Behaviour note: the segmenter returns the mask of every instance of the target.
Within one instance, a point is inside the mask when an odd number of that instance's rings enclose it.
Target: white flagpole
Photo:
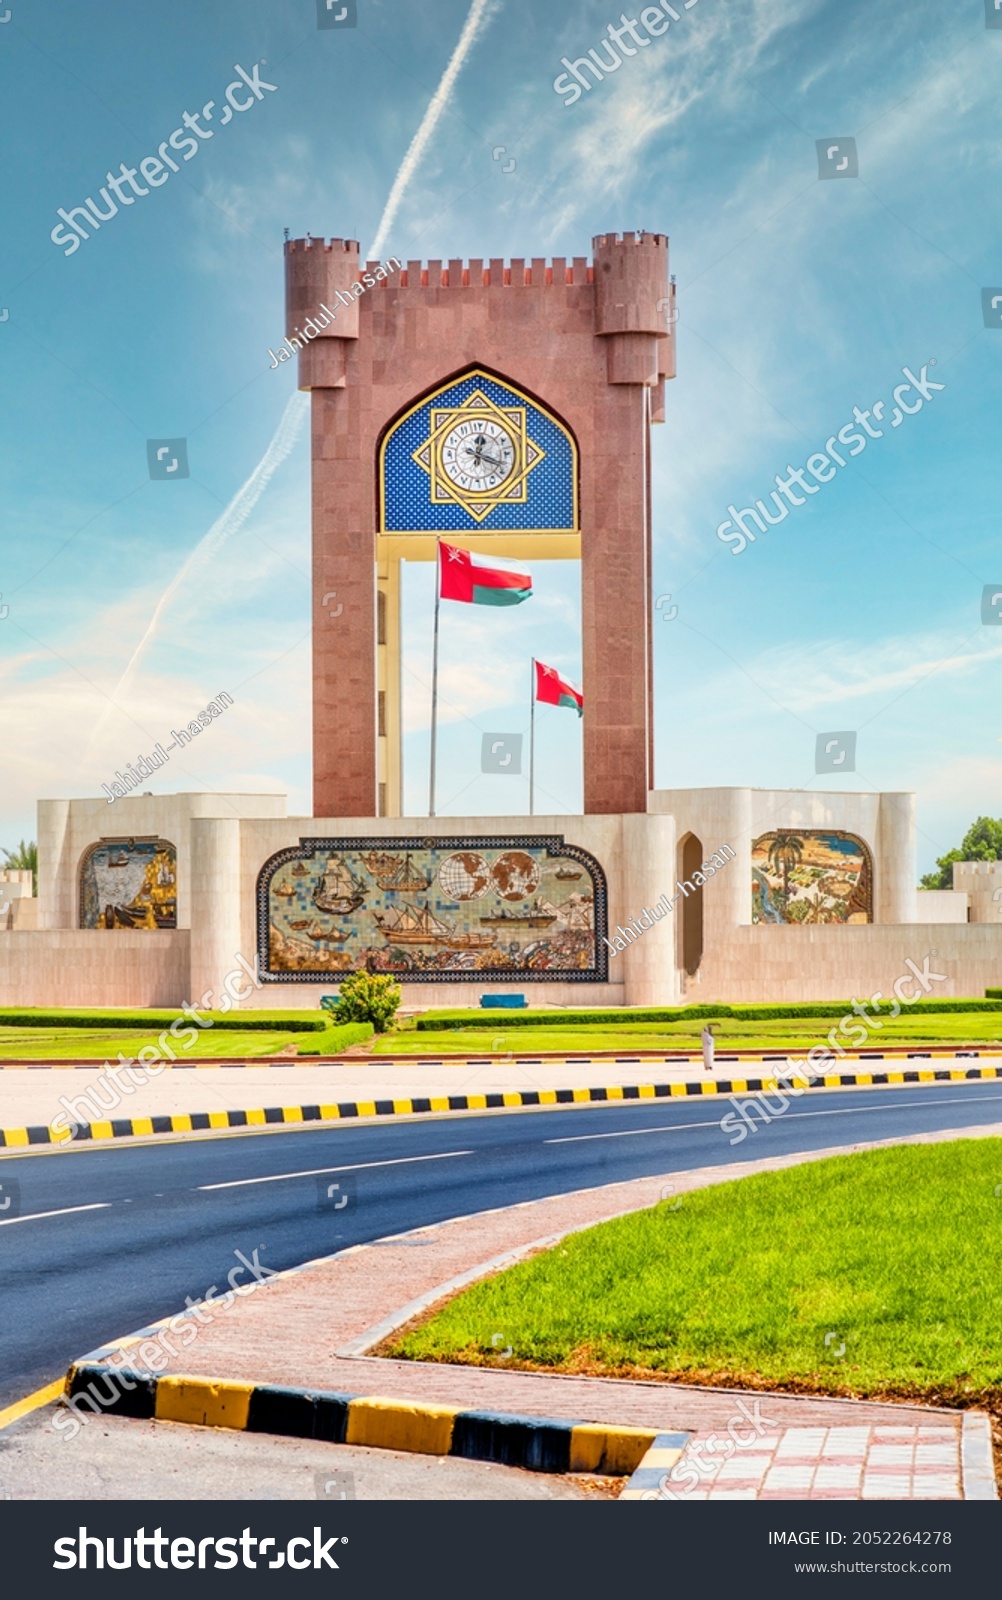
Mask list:
[[[529,775],[529,816],[534,815],[534,763],[535,709],[536,691],[535,676],[536,660],[532,657],[530,667],[531,676],[530,695],[530,752]]]
[[[439,630],[441,575],[441,542],[436,540],[435,576],[435,595],[431,727],[429,817],[435,817],[436,813],[437,702],[438,692]]]

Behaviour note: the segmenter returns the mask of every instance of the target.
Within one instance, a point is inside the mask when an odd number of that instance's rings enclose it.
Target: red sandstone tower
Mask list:
[[[579,556],[582,564],[585,812],[644,813],[653,780],[650,564],[650,424],[664,420],[664,379],[674,376],[674,287],[668,283],[668,244],[664,234],[599,235],[593,242],[594,260],[414,261],[376,281],[378,262],[362,267],[355,241],[292,240],[285,245],[287,332],[291,340],[324,305],[336,316],[300,353],[299,385],[312,392],[314,651],[314,814],[319,817],[400,815],[399,708],[399,561],[434,558],[436,524],[391,527],[385,508],[394,483],[381,480],[386,441],[422,400],[472,371],[511,387],[519,400],[539,404],[572,441],[576,526],[504,528],[496,518],[452,527],[445,537],[474,552],[531,559]],[[358,298],[351,291],[367,271],[373,281]]]

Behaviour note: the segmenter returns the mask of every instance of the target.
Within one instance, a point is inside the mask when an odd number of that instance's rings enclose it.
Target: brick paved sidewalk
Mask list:
[[[852,1151],[850,1146],[616,1184],[478,1214],[349,1250],[278,1277],[223,1309],[217,1305],[189,1349],[130,1338],[93,1354],[105,1359],[121,1350],[132,1368],[296,1386],[644,1427],[661,1432],[694,1430],[690,1451],[719,1455],[714,1472],[704,1471],[680,1498],[952,1498],[962,1498],[963,1417],[959,1412],[867,1402],[511,1371],[381,1359],[359,1354],[462,1278],[482,1277],[486,1263],[501,1266],[543,1241],[658,1202],[666,1190],[674,1195],[764,1170],[773,1170]],[[1002,1124],[882,1142],[887,1145],[1002,1136]],[[759,1419],[749,1447],[721,1448],[710,1443],[733,1423]],[[977,1444],[984,1494],[991,1454]]]
[[[107,1110],[108,1088],[98,1090],[94,1103],[103,1117],[143,1117],[349,1101],[588,1088],[648,1083],[675,1084],[769,1078],[786,1069],[784,1060],[718,1058],[714,1074],[704,1074],[701,1064],[647,1057],[542,1059],[523,1057],[490,1061],[403,1061],[357,1060],[315,1065],[293,1059],[241,1067],[199,1066],[181,1060]],[[11,1067],[0,1062],[0,1127],[42,1126],[88,1091],[102,1073],[102,1062],[88,1068],[59,1066]],[[1002,1056],[984,1051],[979,1056],[889,1057],[880,1060],[849,1056],[841,1066],[845,1073],[957,1072],[959,1081],[970,1067],[993,1069],[1002,1066]],[[86,1109],[79,1109],[79,1120],[90,1120]]]
[[[962,1437],[954,1419],[946,1422],[940,1412],[930,1412],[928,1426],[914,1421],[914,1409],[907,1409],[901,1426],[851,1422],[836,1427],[788,1427],[757,1439],[747,1452],[734,1452],[715,1464],[712,1450],[685,1453],[667,1487],[683,1500],[761,1499],[766,1500],[863,1500],[963,1499]],[[704,1468],[697,1485],[692,1473]]]

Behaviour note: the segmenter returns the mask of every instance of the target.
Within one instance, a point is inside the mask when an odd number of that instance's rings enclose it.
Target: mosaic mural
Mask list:
[[[380,530],[387,533],[528,530],[539,532],[577,531],[577,450],[570,431],[528,397],[478,368],[419,402],[390,428],[380,449]]]
[[[176,851],[173,844],[159,839],[106,840],[89,848],[83,859],[80,882],[80,927],[85,928],[167,930],[177,928],[177,882]]]
[[[768,833],[755,840],[752,847],[752,919],[754,923],[856,924],[872,922],[872,863],[870,851],[861,839],[849,833],[820,830],[792,830]]]
[[[262,976],[289,981],[315,981],[362,967],[421,982],[518,977],[520,982],[558,977],[563,981],[606,981],[607,902],[604,872],[594,857],[556,837],[498,838],[304,840],[268,859],[258,879],[258,952]]]

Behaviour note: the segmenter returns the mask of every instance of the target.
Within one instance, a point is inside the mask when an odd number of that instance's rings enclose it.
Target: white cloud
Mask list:
[[[972,635],[969,627],[959,628],[955,632],[921,637],[908,636],[887,639],[868,646],[856,640],[823,640],[772,649],[748,663],[748,671],[758,684],[793,711],[806,712],[825,705],[904,692],[932,678],[955,677],[979,671],[1002,657],[1002,644],[985,644],[979,648],[969,648]]]

